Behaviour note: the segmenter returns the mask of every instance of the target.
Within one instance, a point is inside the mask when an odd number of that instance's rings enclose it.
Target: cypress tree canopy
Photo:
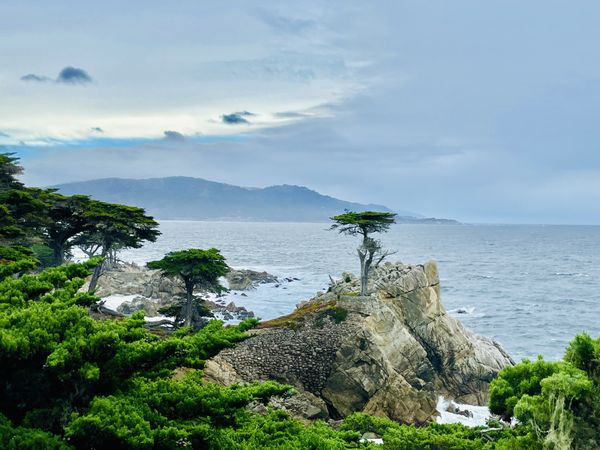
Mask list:
[[[331,220],[335,222],[330,229],[337,230],[342,234],[355,235],[359,234],[366,236],[371,233],[382,232],[387,231],[391,225],[395,223],[396,214],[388,212],[368,211],[360,212],[346,211],[345,213],[332,217]]]

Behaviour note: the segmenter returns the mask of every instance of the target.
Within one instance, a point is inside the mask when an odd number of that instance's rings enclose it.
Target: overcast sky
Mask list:
[[[0,15],[0,145],[22,157],[27,184],[40,185],[113,176],[135,178],[186,175],[247,186],[297,183],[336,197],[473,222],[548,223],[600,223],[600,3],[595,0],[568,1],[348,1],[326,2],[237,1],[219,2],[181,1],[61,1],[1,0]]]

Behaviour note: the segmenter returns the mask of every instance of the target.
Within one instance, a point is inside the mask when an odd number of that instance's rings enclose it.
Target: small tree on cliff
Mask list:
[[[339,231],[339,233],[353,236],[358,235],[362,236],[362,242],[357,250],[360,262],[361,276],[361,296],[368,296],[368,275],[371,267],[376,258],[375,266],[383,261],[383,259],[392,253],[382,250],[380,242],[368,236],[373,233],[384,232],[388,231],[390,226],[395,223],[395,213],[371,211],[359,212],[347,211],[344,213],[331,218],[335,223],[331,225],[330,229]]]
[[[186,300],[177,316],[184,318],[184,326],[191,326],[194,316],[198,314],[198,309],[194,299],[193,292],[197,289],[207,292],[220,293],[227,289],[219,283],[219,278],[225,275],[229,269],[224,258],[217,249],[211,248],[207,250],[199,249],[192,249],[170,252],[163,259],[147,263],[148,268],[161,270],[164,275],[177,276],[183,280],[186,292]]]

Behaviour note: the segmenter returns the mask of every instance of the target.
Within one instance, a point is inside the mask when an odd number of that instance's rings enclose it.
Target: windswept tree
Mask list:
[[[391,253],[382,249],[380,241],[373,239],[370,235],[374,233],[386,232],[391,225],[395,223],[395,213],[370,211],[360,212],[346,211],[345,213],[332,217],[331,220],[334,221],[330,229],[339,231],[339,233],[354,236],[358,235],[362,236],[362,241],[357,250],[360,262],[361,278],[361,290],[360,295],[364,296],[368,295],[368,277],[369,271],[375,260],[375,266],[380,264]]]
[[[85,214],[88,230],[75,239],[74,244],[81,246],[96,246],[99,254],[104,259],[103,263],[96,266],[91,279],[89,287],[90,292],[95,289],[103,268],[108,264],[116,262],[116,251],[125,248],[140,248],[144,242],[154,242],[160,234],[158,228],[159,224],[151,217],[145,214],[145,210],[141,208],[117,204],[112,204],[93,200]]]
[[[87,196],[81,195],[65,196],[52,191],[47,191],[45,200],[50,221],[44,228],[44,234],[46,245],[52,250],[53,256],[53,265],[59,265],[65,262],[66,258],[70,255],[70,250],[75,244],[75,238],[83,234],[93,234],[93,224],[88,218],[89,209],[94,202]]]
[[[192,249],[170,252],[163,259],[147,263],[148,268],[161,270],[164,275],[180,277],[184,283],[186,294],[185,302],[181,306],[178,318],[182,318],[185,326],[191,326],[193,321],[198,315],[198,305],[194,296],[194,291],[199,289],[203,292],[220,293],[227,289],[220,284],[219,278],[226,275],[229,269],[224,258],[216,248],[204,249]]]

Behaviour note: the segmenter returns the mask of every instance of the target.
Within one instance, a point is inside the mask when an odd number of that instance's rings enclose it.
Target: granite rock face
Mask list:
[[[505,366],[514,363],[498,343],[470,332],[457,320],[447,314],[441,302],[438,272],[434,261],[423,265],[409,266],[388,263],[372,271],[369,285],[372,293],[367,297],[359,297],[359,280],[351,274],[343,274],[340,280],[332,283],[328,292],[300,305],[292,314],[263,323],[252,337],[208,361],[204,370],[207,380],[225,384],[271,379],[296,386],[302,403],[311,403],[315,417],[341,418],[358,411],[384,416],[401,422],[421,424],[431,421],[436,413],[437,396],[442,395],[457,402],[481,405],[487,403],[489,382]]]

